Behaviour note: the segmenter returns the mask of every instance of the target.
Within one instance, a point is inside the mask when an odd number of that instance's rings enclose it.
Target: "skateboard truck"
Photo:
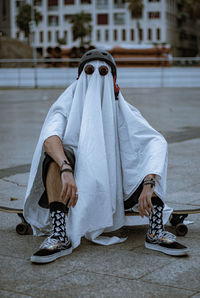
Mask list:
[[[176,228],[175,229],[177,236],[185,236],[187,234],[188,230],[188,228],[184,223],[185,218],[189,215],[187,214],[175,214],[171,213],[173,214],[171,215],[169,220],[172,226]]]
[[[19,223],[16,227],[16,232],[21,235],[31,234],[30,233],[31,226],[30,228],[30,226],[26,221],[22,213],[17,213],[17,214],[20,218],[21,219],[21,223]]]

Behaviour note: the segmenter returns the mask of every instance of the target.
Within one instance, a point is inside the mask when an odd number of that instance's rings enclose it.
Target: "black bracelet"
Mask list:
[[[65,164],[70,166],[72,169],[71,163],[66,160],[63,160],[61,165],[60,168],[61,170],[62,168]]]
[[[60,174],[61,176],[63,172],[69,172],[73,173],[73,170],[68,168],[66,168],[61,170],[60,169]]]
[[[155,187],[155,179],[153,178],[149,179],[144,180],[143,185],[144,186],[145,185],[149,185],[147,184],[151,185],[151,189],[153,187]]]

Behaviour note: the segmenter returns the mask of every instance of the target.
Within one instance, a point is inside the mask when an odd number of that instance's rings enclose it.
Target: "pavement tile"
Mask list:
[[[60,266],[61,263],[59,259],[57,262],[40,266],[41,265],[35,265],[30,263],[30,261],[25,258],[24,259],[18,258],[11,256],[10,257],[4,256],[0,256],[1,269],[0,280],[0,289],[9,291],[11,289],[15,292],[21,292],[29,291],[29,288],[36,287],[51,280],[54,280],[55,277],[58,278],[66,273],[73,271],[68,264],[67,267]],[[25,294],[30,294],[29,292]]]
[[[71,273],[55,279],[54,282],[50,281],[39,287],[30,289],[28,293],[36,297],[80,297],[146,297],[167,297],[170,295],[173,297],[187,297],[193,293],[192,291],[185,290],[159,285],[159,286],[142,282],[129,279],[124,279],[111,276],[104,274],[96,274],[94,271],[90,272],[84,271],[80,271]]]
[[[23,173],[21,174],[17,174],[7,177],[3,178],[4,180],[5,181],[15,184],[18,186],[25,187],[25,189],[28,183],[29,173]]]
[[[32,296],[19,293],[13,292],[8,291],[0,290],[0,297],[5,298],[23,298],[32,297]]]
[[[192,297],[191,295],[191,298],[200,298],[200,292],[196,294],[195,293]]]
[[[190,255],[189,257],[180,258],[176,259],[175,257],[173,262],[164,266],[158,270],[156,270],[150,274],[148,274],[144,277],[142,279],[143,281],[147,281],[153,283],[158,283],[164,285],[172,286],[181,288],[182,289],[189,289],[195,291],[200,291],[200,284],[199,280],[200,278],[200,274],[199,257],[195,255]]]
[[[80,247],[78,250],[74,250],[74,252],[71,256],[70,260],[74,260],[74,268],[79,269],[91,271],[98,273],[121,277],[126,278],[130,278],[137,279],[145,274],[157,269],[172,262],[172,258],[168,256],[157,253],[156,258],[157,262],[155,262],[155,254],[153,254],[144,247],[144,242],[142,242],[140,247],[134,247],[134,242],[131,248],[126,248],[126,244],[124,244],[124,249],[122,249],[122,244],[110,246],[109,247],[103,246],[92,245],[84,249]],[[62,262],[62,266],[67,266],[69,261],[66,257]]]
[[[6,180],[1,179],[0,182],[0,204],[4,206],[8,206],[10,207],[15,206],[20,207],[22,208],[26,190],[26,186],[21,186],[16,183],[11,182]],[[19,199],[15,201],[10,201],[11,196],[12,197]]]

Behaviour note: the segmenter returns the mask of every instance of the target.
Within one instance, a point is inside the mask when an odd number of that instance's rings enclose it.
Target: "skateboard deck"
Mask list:
[[[173,210],[173,211],[169,219],[169,220],[171,224],[175,229],[177,235],[180,236],[184,236],[186,235],[188,231],[188,227],[184,224],[184,219],[190,214],[196,214],[200,213],[200,208],[196,208],[198,209],[181,209]],[[8,207],[4,206],[0,206],[0,211],[8,213],[12,213],[16,214],[20,217],[21,221],[21,223],[16,226],[16,232],[21,235],[29,234],[31,229],[30,225],[27,223],[23,215],[23,209],[13,208]],[[125,216],[139,216],[139,212],[131,211],[125,211]]]
[[[171,224],[175,229],[177,236],[184,236],[187,234],[188,230],[188,228],[186,224],[184,224],[184,221],[187,216],[191,214],[196,214],[200,213],[200,208],[196,208],[196,209],[174,209],[169,219],[169,221]],[[128,216],[139,216],[139,212],[131,211],[125,211],[125,215]]]

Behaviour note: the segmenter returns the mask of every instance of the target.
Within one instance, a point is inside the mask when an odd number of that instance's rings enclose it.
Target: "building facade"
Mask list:
[[[92,21],[92,32],[89,38],[91,45],[98,47],[103,47],[107,49],[117,46],[130,48],[137,47],[147,47],[156,44],[169,44],[172,48],[174,55],[178,55],[179,43],[179,32],[177,28],[177,9],[176,0],[143,0],[144,7],[141,18],[136,19],[131,17],[131,13],[128,7],[129,4],[123,0],[33,0],[34,6],[42,15],[41,22],[34,28],[33,41],[33,46],[40,50],[44,56],[48,47],[56,47],[60,38],[65,41],[65,47],[79,46],[79,41],[74,41],[71,30],[71,25],[69,21],[71,16],[83,11],[91,15]],[[25,39],[21,31],[17,28],[15,20],[20,6],[26,3],[32,4],[32,0],[10,0],[10,36],[13,38]]]

